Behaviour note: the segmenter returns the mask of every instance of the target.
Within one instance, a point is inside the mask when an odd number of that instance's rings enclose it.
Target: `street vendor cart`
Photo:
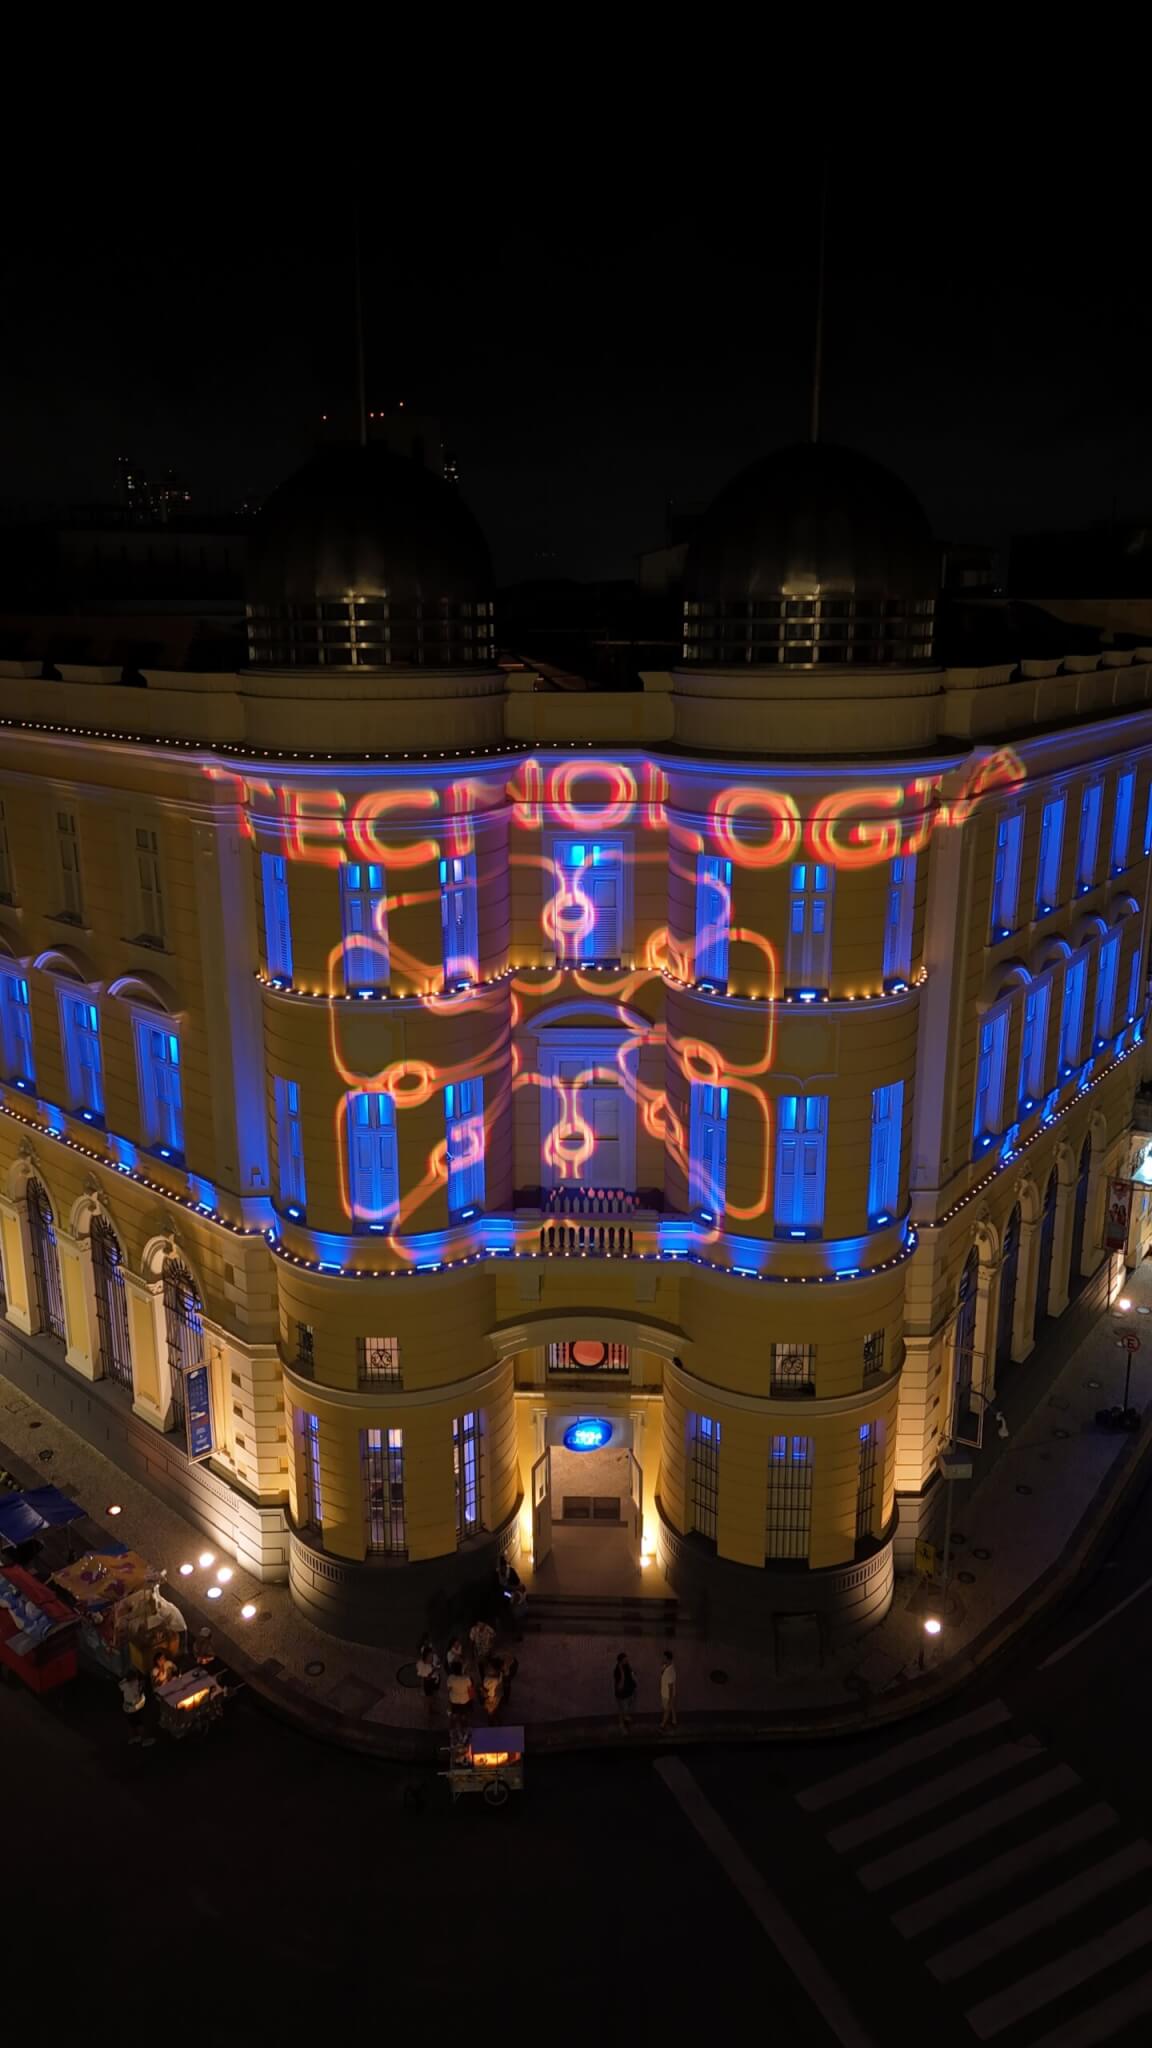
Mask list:
[[[43,1694],[75,1678],[77,1668],[77,1644],[80,1628],[79,1617],[48,1587],[20,1566],[10,1565],[0,1572],[0,1666],[37,1694]]]
[[[155,1689],[159,1726],[164,1733],[179,1741],[193,1735],[202,1735],[221,1718],[226,1695],[224,1689],[213,1675],[198,1667],[189,1670]]]
[[[140,1613],[149,1611],[152,1592],[161,1575],[133,1550],[112,1556],[90,1553],[53,1574],[53,1583],[82,1619],[81,1648],[86,1668],[118,1678],[132,1666],[143,1673],[149,1672],[154,1651],[150,1640],[141,1640]]]
[[[447,1779],[454,1804],[461,1797],[472,1793],[481,1796],[490,1807],[504,1806],[511,1792],[524,1790],[524,1727],[488,1727],[462,1732],[451,1744],[448,1769],[439,1774]]]

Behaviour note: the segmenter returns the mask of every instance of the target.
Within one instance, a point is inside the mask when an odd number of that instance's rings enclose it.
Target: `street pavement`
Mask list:
[[[426,1767],[371,1761],[308,1738],[244,1695],[205,1743],[130,1749],[114,1689],[89,1680],[43,1704],[7,1686],[0,1693],[0,1882],[10,1946],[8,2013],[83,2013],[175,2039],[242,2040],[323,2011],[345,2031],[408,2026],[506,2032],[530,2025],[556,2039],[755,2034],[785,2047],[881,2048],[926,2036],[938,2047],[1072,2048],[1152,2039],[1152,1783],[1146,1762],[1152,1596],[1152,1473],[1133,1487],[1090,1578],[941,1707],[880,1732],[818,1743],[530,1758],[525,1795],[494,1814],[475,1801],[450,1809],[446,1788]],[[46,1935],[58,1969],[21,1960],[28,1930]]]

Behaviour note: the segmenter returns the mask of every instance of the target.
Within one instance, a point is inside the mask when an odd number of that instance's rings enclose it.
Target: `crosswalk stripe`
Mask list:
[[[1003,1723],[1011,1718],[1009,1709],[1000,1701],[995,1701],[966,1715],[887,1749],[876,1757],[807,1788],[796,1796],[796,1804],[808,1811],[818,1811],[966,1739]]]
[[[1037,1757],[1040,1752],[1037,1743],[1005,1743],[968,1761],[878,1808],[828,1831],[827,1840],[838,1854],[892,1831],[906,1821],[918,1818],[952,1798]]]
[[[1152,1908],[1146,1907],[1089,1941],[1009,1985],[1005,1989],[969,2008],[965,2016],[979,2039],[989,2039],[1100,1973],[1111,1964],[1120,1961],[1152,1940]]]
[[[865,1889],[872,1891],[912,1874],[986,1834],[1002,1824],[1036,1808],[1081,1783],[1077,1774],[1068,1765],[1060,1765],[949,1823],[857,1869],[856,1876]]]
[[[1079,1907],[1103,1895],[1125,1879],[1152,1866],[1152,1848],[1143,1840],[1126,1844],[1110,1856],[990,1922],[987,1926],[947,1947],[927,1960],[930,1973],[940,1982],[949,1984],[1018,1944],[1022,1940],[1070,1914]]]
[[[1098,2044],[1115,2041],[1121,2026],[1140,2015],[1152,2012],[1152,1973],[1120,1987],[1111,1996],[1089,2010],[1078,2015],[1032,2043],[1032,2048],[1098,2048]]]
[[[1102,1802],[1079,1813],[1067,1820],[1027,1840],[891,1915],[892,1924],[906,1939],[921,1934],[966,1905],[984,1899],[1012,1879],[1107,1830],[1118,1822],[1114,1810]]]

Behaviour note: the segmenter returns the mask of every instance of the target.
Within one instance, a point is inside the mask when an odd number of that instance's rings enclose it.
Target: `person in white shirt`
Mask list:
[[[663,1653],[660,1677],[661,1717],[660,1726],[662,1730],[677,1727],[676,1707],[677,1687],[677,1673],[673,1655],[669,1649]]]

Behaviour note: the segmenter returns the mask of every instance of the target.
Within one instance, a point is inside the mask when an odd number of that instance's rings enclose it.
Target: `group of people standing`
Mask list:
[[[468,1632],[467,1645],[458,1634],[448,1645],[443,1662],[450,1726],[461,1728],[471,1725],[473,1708],[479,1699],[490,1725],[496,1722],[498,1714],[507,1707],[520,1661],[514,1656],[506,1658],[495,1653],[496,1629],[484,1618],[475,1621]],[[424,1696],[428,1718],[434,1719],[442,1675],[441,1657],[431,1639],[426,1637],[420,1645],[415,1668]]]

